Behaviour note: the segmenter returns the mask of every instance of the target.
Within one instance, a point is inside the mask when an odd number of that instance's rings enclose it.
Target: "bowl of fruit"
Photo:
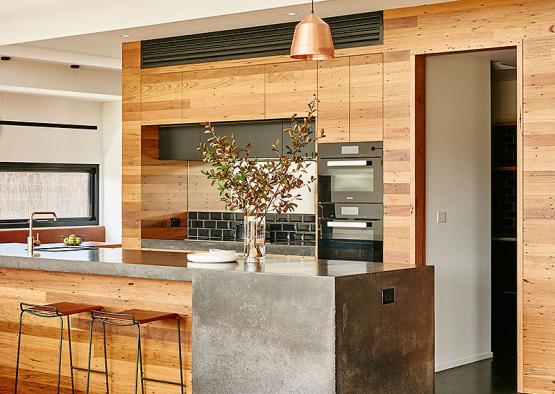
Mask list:
[[[67,246],[80,246],[83,241],[84,237],[82,236],[76,236],[75,234],[71,234],[64,238],[63,239],[63,243]]]

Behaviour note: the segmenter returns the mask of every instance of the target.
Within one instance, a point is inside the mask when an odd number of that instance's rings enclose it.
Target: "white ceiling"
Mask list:
[[[310,9],[309,0],[210,0],[206,1],[162,0],[48,0],[0,0],[0,54],[20,58],[78,64],[107,68],[119,68],[122,42],[188,34],[300,20]],[[324,17],[442,2],[447,0],[317,0],[315,6],[317,13]],[[297,15],[287,15],[293,11]],[[131,37],[122,37],[127,34]]]

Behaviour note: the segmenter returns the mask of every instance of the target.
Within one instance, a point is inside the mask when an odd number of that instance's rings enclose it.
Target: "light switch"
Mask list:
[[[437,223],[446,223],[447,219],[447,215],[445,211],[438,211],[437,214]]]

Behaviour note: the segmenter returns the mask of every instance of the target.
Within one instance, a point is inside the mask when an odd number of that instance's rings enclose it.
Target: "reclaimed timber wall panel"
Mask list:
[[[140,249],[141,227],[141,80],[140,57],[140,42],[131,42],[122,44],[122,243],[124,248]]]
[[[169,74],[149,75],[144,75],[141,79],[141,99],[142,107],[141,111],[142,125],[148,125],[173,124],[182,122],[182,73],[167,73]]]
[[[191,123],[242,120],[255,120],[264,119],[265,97],[264,91],[265,87],[264,82],[265,71],[264,66],[247,66],[224,70],[202,70],[183,73],[183,123]]]
[[[555,208],[553,203],[555,193],[555,37],[550,39],[525,39],[523,43],[523,102],[524,106],[523,121],[523,185],[524,189],[523,202],[523,243],[524,263],[522,269],[522,308],[523,388],[534,388],[535,392],[554,392],[555,348],[555,326],[553,316],[555,316],[555,240],[553,236],[555,229]]]
[[[190,161],[188,168],[188,187],[190,191],[188,198],[188,207],[189,211],[218,212],[225,211],[225,203],[220,200],[219,193],[216,187],[212,185],[212,181],[207,178],[201,171],[210,169],[209,165],[205,163],[196,161]]]
[[[411,78],[410,55],[409,51],[384,52],[384,98],[383,102],[384,134],[383,150],[384,154],[383,168],[384,172],[384,261],[396,261],[411,262],[411,210],[410,193],[411,189],[410,134],[410,92]]]
[[[318,62],[318,99],[317,126],[319,130],[324,128],[326,137],[321,140],[321,142],[345,142],[349,141],[349,100],[350,96],[349,87],[349,57],[342,57]]]
[[[188,174],[187,161],[179,160],[159,160],[159,126],[142,126],[141,138],[142,171],[141,180],[141,237],[152,239],[182,239],[186,238],[187,208],[187,178]],[[170,218],[179,218],[181,225],[177,227],[170,227]]]
[[[0,389],[0,393],[13,393],[20,302],[43,304],[64,301],[104,305],[109,312],[133,308],[178,312],[182,318],[182,345],[187,393],[191,393],[191,363],[192,291],[191,282],[166,281],[131,278],[10,269],[0,269]],[[59,320],[33,317],[26,314],[24,322],[18,393],[56,393],[57,375],[57,356],[59,332]],[[176,322],[168,321],[145,325],[143,329],[143,347],[144,373],[150,378],[175,381],[179,380]],[[107,326],[108,366],[110,373],[110,393],[133,393],[136,342],[134,328],[119,328]],[[80,314],[71,318],[73,359],[75,366],[87,369],[90,314]],[[101,325],[97,324],[94,339],[92,369],[104,370]],[[67,331],[65,331],[62,376],[62,393],[71,393]],[[179,393],[179,386],[149,382],[145,382],[145,393]],[[91,393],[105,393],[104,374],[91,374]],[[76,392],[84,393],[87,372],[76,370],[74,376]]]
[[[317,61],[301,61],[297,62],[265,65],[265,119],[271,119],[288,118],[295,113],[303,115],[307,110],[307,104],[315,98],[317,93]]]
[[[372,54],[370,55],[362,55],[350,57],[349,81],[350,92],[349,107],[349,140],[353,142],[362,141],[383,141],[383,54]]]

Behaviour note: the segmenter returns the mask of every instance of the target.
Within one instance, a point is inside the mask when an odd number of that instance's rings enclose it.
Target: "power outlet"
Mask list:
[[[382,303],[383,305],[390,304],[395,302],[395,289],[393,288],[389,288],[385,289],[382,289]]]
[[[447,219],[447,213],[444,211],[438,211],[437,214],[437,223],[446,223]]]

